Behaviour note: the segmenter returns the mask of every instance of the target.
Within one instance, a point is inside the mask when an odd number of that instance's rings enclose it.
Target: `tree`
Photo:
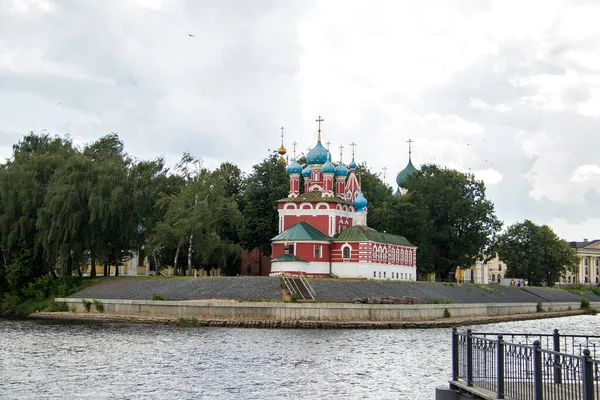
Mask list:
[[[578,258],[575,252],[547,226],[539,226],[529,220],[513,224],[498,239],[497,247],[499,256],[507,265],[506,277],[526,278],[530,285],[538,286],[544,284],[551,286],[568,271],[576,272],[578,264]]]
[[[450,272],[457,267],[466,268],[470,267],[476,259],[485,256],[490,257],[495,238],[502,225],[495,215],[493,203],[485,197],[485,186],[483,182],[476,180],[473,174],[466,174],[446,168],[442,169],[435,165],[423,165],[420,170],[410,176],[405,184],[408,191],[407,200],[413,207],[416,223],[423,224],[419,229],[421,233],[411,240],[419,247],[420,259],[428,262],[420,265],[421,270],[434,272],[440,277],[448,278]],[[418,218],[424,219],[418,223]]]
[[[262,254],[271,254],[271,244],[270,239],[278,234],[278,217],[277,200],[287,197],[289,192],[289,177],[286,173],[286,165],[278,161],[277,152],[272,152],[262,163],[254,165],[252,174],[247,178],[244,194],[244,222],[240,234],[240,240],[242,247],[249,250],[258,248]]]
[[[387,222],[389,219],[390,206],[394,199],[391,187],[388,186],[380,179],[379,174],[375,174],[371,172],[366,163],[363,162],[358,166],[357,171],[363,193],[368,201],[368,225],[374,229],[381,231],[388,231]]]

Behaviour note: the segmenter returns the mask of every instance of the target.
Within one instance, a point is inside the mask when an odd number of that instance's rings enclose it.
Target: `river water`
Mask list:
[[[182,328],[167,326],[49,322],[30,320],[0,320],[0,399],[11,399],[256,399],[433,399],[436,386],[447,384],[450,374],[450,329],[373,330],[293,330],[214,328]],[[565,334],[600,334],[600,317],[579,316],[574,317],[474,326],[473,330],[551,333],[555,327]]]

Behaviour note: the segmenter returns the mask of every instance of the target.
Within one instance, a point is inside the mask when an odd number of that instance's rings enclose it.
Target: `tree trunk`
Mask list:
[[[182,246],[183,242],[183,236],[179,241],[174,259],[173,268],[174,266],[174,275],[179,275],[178,266],[178,258],[181,246]]]
[[[188,258],[187,269],[189,272],[189,276],[192,276],[192,254],[193,248],[192,250],[193,242],[193,233],[191,233],[190,236],[189,240],[188,253]]]
[[[115,263],[115,276],[119,276],[119,267],[118,263]]]
[[[111,267],[109,266],[108,266],[106,262],[103,263],[104,269],[103,276],[109,276],[109,271],[107,270]]]
[[[96,260],[95,255],[92,251],[91,253],[91,264],[90,277],[92,278],[96,278]]]
[[[260,247],[259,246],[258,263],[258,276],[262,276],[262,251]]]

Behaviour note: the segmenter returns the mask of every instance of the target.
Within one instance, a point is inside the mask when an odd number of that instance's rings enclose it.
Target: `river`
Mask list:
[[[450,329],[364,330],[293,330],[214,328],[184,328],[165,326],[77,323],[28,320],[0,320],[0,399],[11,399],[243,399],[433,399],[436,385],[446,385],[450,375]],[[555,327],[565,334],[600,334],[600,318],[592,316],[571,317],[474,326],[473,330],[551,333]]]

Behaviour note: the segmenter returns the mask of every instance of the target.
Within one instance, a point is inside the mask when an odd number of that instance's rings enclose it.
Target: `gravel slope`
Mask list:
[[[525,287],[520,288],[495,285],[483,286],[420,282],[406,282],[322,279],[310,279],[309,281],[316,293],[316,300],[324,302],[351,302],[355,299],[369,297],[419,297],[425,304],[434,301],[456,303],[502,303],[550,301],[558,302],[567,301],[578,302],[581,296],[560,289]],[[210,299],[247,300],[251,299],[280,301],[281,297],[279,277],[217,277],[190,279],[162,279],[143,277],[122,277],[106,279],[94,286],[83,290],[69,297],[81,298],[151,300],[153,293],[158,293],[170,300],[193,300]],[[588,292],[585,296],[591,301],[600,302],[600,297]]]

